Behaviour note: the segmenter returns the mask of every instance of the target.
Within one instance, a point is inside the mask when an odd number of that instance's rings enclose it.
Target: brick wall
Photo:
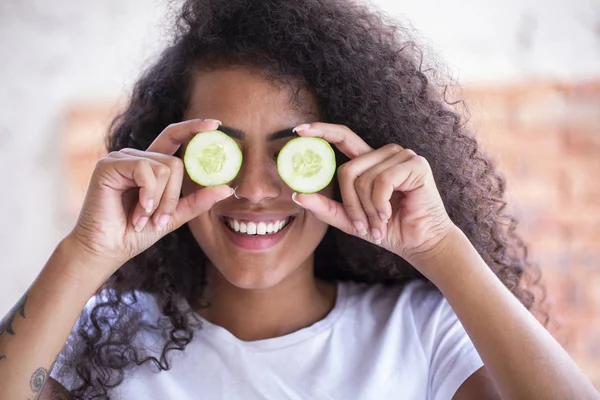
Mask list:
[[[510,208],[520,222],[520,231],[529,244],[531,257],[542,269],[543,283],[547,288],[546,302],[552,320],[549,329],[570,353],[596,385],[600,389],[600,81],[577,84],[551,83],[533,83],[510,86],[469,86],[463,94],[471,114],[470,124],[476,132],[484,149],[495,157],[508,182],[507,188]],[[76,216],[96,159],[103,154],[102,144],[103,134],[116,107],[94,104],[72,107],[65,117],[63,135],[66,170],[70,185],[67,207],[72,219]]]
[[[497,159],[499,167],[507,179],[507,189],[510,209],[520,222],[520,231],[529,244],[531,258],[542,269],[542,282],[547,288],[546,300],[552,320],[548,328],[570,353],[593,381],[600,389],[600,81],[576,84],[554,83],[549,82],[497,87],[483,86],[467,88],[464,97],[468,102],[472,125],[485,149]]]

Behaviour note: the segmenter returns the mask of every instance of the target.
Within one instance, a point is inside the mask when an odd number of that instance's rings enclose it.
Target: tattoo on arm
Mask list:
[[[33,400],[39,399],[46,384],[51,371],[52,371],[56,363],[56,359],[51,365],[49,369],[47,370],[41,367],[36,370],[32,375],[30,379],[30,388],[35,396]],[[64,397],[57,397],[58,399],[62,399]],[[69,399],[66,396],[65,399]],[[55,392],[53,389],[53,394]],[[52,397],[53,399],[56,397]]]
[[[10,335],[15,335],[15,333],[12,325],[17,314],[19,314],[22,318],[26,318],[25,315],[25,306],[28,295],[27,291],[21,298],[13,307],[8,313],[0,322],[0,335],[4,335],[6,333]],[[0,361],[6,358],[6,355],[0,353]]]
[[[25,313],[25,307],[28,296],[28,291],[21,298],[13,307],[9,312],[0,322],[0,335],[4,335],[6,333],[10,335],[15,335],[13,324],[15,317],[19,314],[22,318],[26,318]],[[53,369],[56,363],[56,358],[55,360],[48,369],[41,367],[36,370],[32,375],[30,379],[30,388],[34,395],[33,400],[39,399],[46,384],[49,376]],[[52,390],[52,399],[63,400],[71,400],[71,397],[67,391],[54,388]],[[0,354],[0,360],[7,358],[4,354]]]
[[[12,324],[17,313],[20,314],[25,319],[25,306],[28,294],[29,293],[25,293],[17,303],[13,307],[5,317],[0,323],[0,336],[6,332],[12,335],[16,335],[13,329]]]

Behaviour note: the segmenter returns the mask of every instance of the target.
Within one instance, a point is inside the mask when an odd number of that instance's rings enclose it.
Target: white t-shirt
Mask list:
[[[277,338],[248,342],[240,341],[228,331],[199,317],[203,324],[185,350],[168,352],[171,369],[157,373],[157,367],[150,363],[135,368],[118,387],[108,392],[112,399],[178,399],[228,399],[323,400],[410,399],[439,400],[451,399],[461,384],[483,364],[476,350],[447,301],[432,285],[418,280],[402,286],[389,286],[339,282],[336,304],[326,317],[310,326]],[[151,296],[138,294],[139,303],[151,322],[160,314]],[[146,348],[153,348],[158,359],[164,340],[146,332],[141,340]],[[70,390],[71,384],[68,378],[58,376],[62,366],[59,361],[51,375]]]

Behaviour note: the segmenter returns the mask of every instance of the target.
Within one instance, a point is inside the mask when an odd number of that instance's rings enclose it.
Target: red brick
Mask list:
[[[595,158],[600,158],[600,129],[595,130],[589,127],[585,128],[584,127],[568,126],[564,131],[562,136],[563,140],[564,150],[570,155],[588,156]],[[600,108],[598,112],[600,115]]]
[[[586,128],[592,130],[600,130],[600,92],[594,95],[580,96],[570,96],[568,99],[566,109],[566,125],[572,128]]]

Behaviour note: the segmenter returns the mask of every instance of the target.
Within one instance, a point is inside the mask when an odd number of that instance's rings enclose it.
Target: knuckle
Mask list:
[[[410,155],[414,157],[417,156],[417,153],[414,151],[410,149],[404,149],[405,152]]]
[[[365,175],[361,175],[356,179],[355,183],[355,187],[356,189],[361,191],[365,191],[369,190],[372,181],[369,176]]]
[[[163,212],[168,214],[172,212],[176,208],[179,201],[179,198],[178,198],[174,196],[166,196],[161,202],[160,208]]]
[[[331,215],[335,218],[338,218],[340,210],[337,208],[333,202],[327,202],[327,213]]]
[[[354,220],[363,218],[364,214],[362,207],[354,205],[355,204],[346,204],[344,208],[345,208],[347,214]]]
[[[381,186],[386,186],[392,184],[392,178],[390,174],[385,172],[378,175],[374,178],[374,185]]]
[[[171,170],[167,165],[162,164],[156,167],[156,176],[161,179],[166,178],[170,176]]]
[[[419,155],[415,155],[413,158],[413,161],[417,166],[422,167],[429,169],[430,166],[429,163],[425,157]]]
[[[121,154],[122,154],[121,151],[112,151],[108,153],[103,159],[111,159],[118,158],[120,153]]]
[[[403,147],[395,143],[390,143],[386,145],[383,148],[393,153],[398,153],[404,150]]]
[[[369,212],[367,217],[369,221],[370,226],[373,227],[378,227],[381,222],[381,218],[377,215]]]
[[[115,162],[115,158],[110,156],[112,155],[110,153],[103,157],[101,158],[96,162],[94,170],[98,172],[101,172],[108,168],[108,166],[114,163]]]
[[[136,161],[136,166],[143,171],[148,169],[151,168],[151,165],[149,160],[145,159],[141,159]]]
[[[354,170],[352,162],[348,162],[343,164],[338,167],[338,174],[341,178],[345,179],[349,179],[353,174]]]
[[[168,167],[170,168],[172,172],[182,172],[184,169],[184,165],[183,160],[177,157],[170,157],[168,163]]]
[[[354,133],[347,125],[341,124],[336,124],[337,127],[342,130],[346,134]]]

